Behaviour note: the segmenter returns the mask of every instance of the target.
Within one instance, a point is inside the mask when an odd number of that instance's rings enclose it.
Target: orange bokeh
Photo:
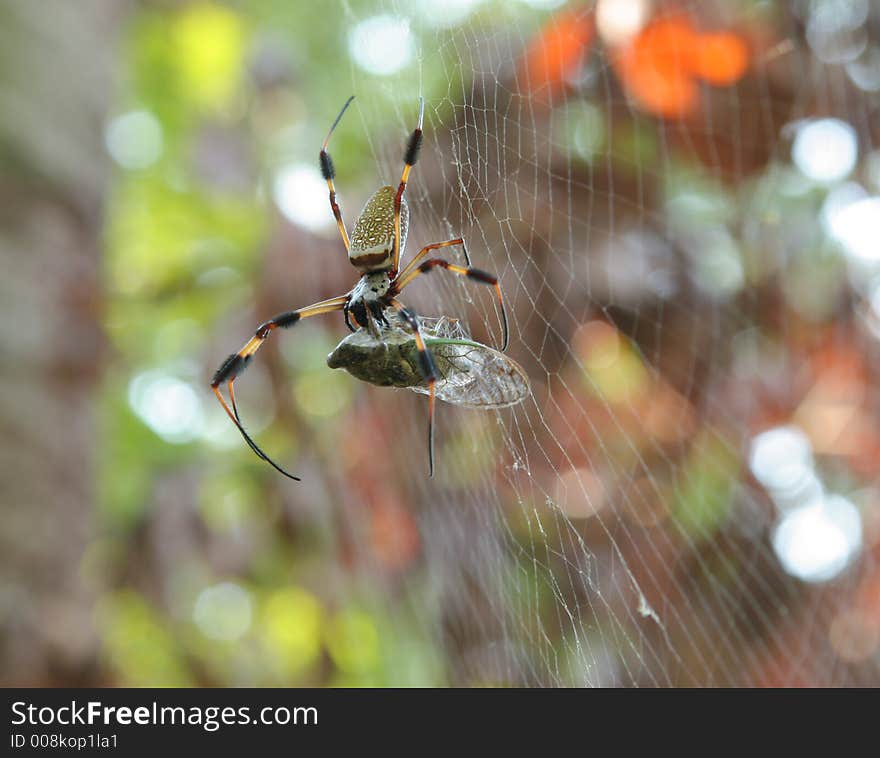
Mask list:
[[[730,86],[742,78],[749,64],[749,53],[745,40],[731,32],[702,33],[695,28],[691,17],[681,14],[656,17],[629,41],[613,48],[609,54],[623,88],[644,110],[664,118],[679,118],[694,112],[699,103],[699,81],[716,87]],[[550,19],[529,46],[523,58],[522,77],[532,91],[545,86],[551,91],[561,88],[581,63],[594,36],[593,14],[582,8],[564,10]]]
[[[564,85],[566,79],[576,71],[588,49],[593,36],[593,14],[581,8],[564,11],[552,17],[529,46],[524,56],[521,76],[531,91],[547,86],[552,91]]]
[[[649,25],[627,45],[623,46],[617,53],[615,61],[618,74],[630,95],[638,101],[646,110],[664,117],[676,117],[685,115],[693,110],[698,100],[698,89],[690,70],[690,52],[696,44],[696,36],[689,22],[683,19],[676,18],[656,21]]]
[[[704,81],[715,86],[730,86],[744,76],[749,60],[749,54],[745,42],[735,34],[729,33],[700,34],[698,44],[692,57],[694,73]]]
[[[744,41],[736,35],[728,32],[702,33],[695,29],[690,17],[678,15],[656,19],[649,24],[628,44],[616,51],[615,64],[622,82],[630,95],[646,110],[662,117],[682,117],[694,111],[699,101],[698,79],[714,86],[728,86],[739,80],[745,72],[748,62],[748,51]]]

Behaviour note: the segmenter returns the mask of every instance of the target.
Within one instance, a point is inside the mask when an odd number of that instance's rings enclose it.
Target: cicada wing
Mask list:
[[[526,373],[518,363],[493,348],[470,341],[435,340],[428,338],[426,342],[433,355],[439,378],[435,387],[436,397],[449,403],[474,408],[504,408],[521,402],[530,394],[530,385]],[[408,388],[416,392],[427,393],[427,387],[416,385]]]

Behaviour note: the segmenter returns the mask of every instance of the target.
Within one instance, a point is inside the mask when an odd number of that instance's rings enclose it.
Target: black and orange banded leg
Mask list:
[[[252,357],[266,340],[271,332],[278,328],[290,328],[304,318],[343,309],[348,301],[347,295],[316,303],[310,306],[278,315],[260,325],[253,336],[239,351],[228,356],[215,373],[211,382],[212,389],[224,410],[235,425],[248,445],[256,455],[284,475],[299,482],[299,477],[287,472],[270,458],[253,440],[242,425],[235,402],[234,383],[247,367]],[[228,405],[220,391],[220,384],[227,383],[232,408]]]
[[[336,194],[334,182],[335,176],[335,168],[327,149],[329,142],[334,131],[348,107],[354,98],[353,94],[345,103],[332,125],[323,143],[319,156],[321,172],[328,186],[330,204],[347,252],[350,248],[350,241],[343,220],[340,209],[336,201]]]
[[[471,265],[470,257],[465,243],[462,238],[457,238],[451,240],[427,245],[419,251],[398,275],[399,280],[406,277],[414,267],[432,251],[452,246],[460,245],[465,259],[466,264],[469,268]]]
[[[424,99],[420,97],[419,113],[417,126],[409,138],[404,157],[405,164],[394,202],[394,230],[391,272],[391,277],[395,276],[398,269],[401,252],[400,248],[401,242],[401,209],[402,199],[411,169],[416,163],[422,143],[423,136],[422,132],[424,109]]]
[[[503,333],[501,351],[506,350],[508,343],[508,322],[501,289],[497,277],[479,269],[460,266],[439,258],[434,258],[425,261],[414,268],[408,267],[409,272],[394,281],[394,291],[399,292],[416,278],[421,275],[439,267],[455,274],[469,278],[479,282],[493,286],[500,308]]]
[[[429,476],[434,477],[434,442],[433,435],[435,396],[435,387],[437,379],[437,374],[432,355],[425,343],[420,330],[418,317],[415,312],[396,299],[392,299],[390,303],[397,311],[402,321],[408,325],[414,335],[418,352],[419,369],[428,386],[429,392],[428,439]]]

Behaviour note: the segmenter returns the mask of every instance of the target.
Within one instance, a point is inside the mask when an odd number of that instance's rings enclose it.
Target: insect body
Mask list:
[[[426,348],[431,352],[436,372],[435,394],[438,399],[457,405],[474,408],[501,408],[521,403],[530,393],[529,381],[522,367],[504,354],[470,339],[457,320],[444,318],[419,320]],[[378,339],[362,328],[342,340],[327,358],[329,368],[342,368],[360,380],[381,386],[400,387],[427,394],[429,389],[419,367],[418,350],[412,334],[396,324],[383,330]]]
[[[424,103],[421,99],[417,126],[410,136],[404,156],[404,167],[398,187],[383,186],[369,199],[356,221],[350,239],[335,197],[335,170],[327,148],[333,132],[353,98],[345,103],[330,129],[319,154],[320,167],[329,190],[330,205],[350,261],[361,273],[360,279],[347,294],[279,314],[259,326],[254,335],[237,353],[233,353],[222,363],[213,376],[211,387],[225,411],[256,455],[290,478],[297,479],[267,456],[244,429],[235,403],[234,382],[274,329],[291,327],[304,318],[342,310],[347,327],[355,332],[352,320],[376,341],[391,326],[385,314],[392,309],[406,328],[415,351],[415,361],[423,381],[419,386],[428,394],[428,440],[429,474],[433,476],[433,430],[434,402],[438,381],[442,376],[422,335],[419,316],[397,298],[398,294],[419,276],[439,268],[493,287],[499,304],[503,330],[502,351],[506,348],[508,337],[507,319],[499,282],[494,275],[471,267],[463,238],[458,238],[429,244],[423,247],[401,271],[398,267],[407,237],[409,212],[403,197],[411,169],[416,162],[422,141]],[[467,266],[460,266],[441,258],[427,258],[432,251],[455,246],[461,247]],[[229,405],[220,391],[220,385],[225,383],[228,389]]]

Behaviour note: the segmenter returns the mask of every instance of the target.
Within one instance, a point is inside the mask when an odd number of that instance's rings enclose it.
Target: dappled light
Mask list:
[[[82,17],[41,15],[26,0],[14,0],[4,66],[22,86],[6,84],[0,143],[11,160],[2,226],[4,329],[4,559],[11,568],[2,675],[5,684],[141,686],[877,686],[880,682],[880,176],[880,7],[826,0],[735,3],[655,0],[357,0],[319,14],[314,3],[200,0],[83,5]],[[406,289],[382,300],[397,249]]]

